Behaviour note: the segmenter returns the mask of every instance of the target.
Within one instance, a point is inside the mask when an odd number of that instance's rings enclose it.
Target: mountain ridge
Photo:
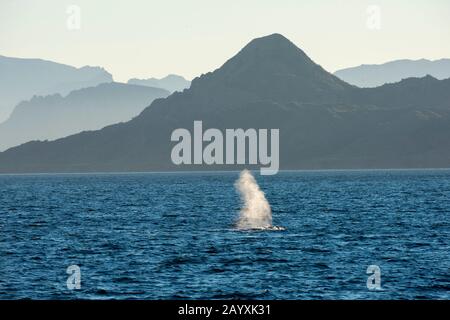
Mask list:
[[[102,67],[96,67],[86,66],[78,68],[69,65],[41,59],[16,58],[12,57],[0,56],[0,123],[6,120],[17,104],[24,100],[28,100],[35,95],[47,95],[56,93],[67,94],[71,91],[85,87],[94,86],[98,84],[112,82],[114,77]]]
[[[31,140],[52,140],[87,130],[99,129],[107,125],[130,120],[132,117],[136,116],[150,103],[155,99],[166,97],[171,93],[163,89],[111,82],[112,83],[103,83],[96,86],[75,90],[64,96],[57,94],[42,96],[35,96],[30,100],[19,103],[14,110],[8,120],[0,124],[0,146],[0,150],[9,148]]]
[[[430,75],[440,80],[450,78],[450,59],[443,58],[438,60],[418,59],[419,60],[403,59],[395,60],[380,64],[366,64],[337,70],[334,74],[343,80],[359,87],[376,87],[388,83],[393,83],[401,81],[403,79],[414,77],[423,77],[427,75]]]
[[[0,172],[59,172],[136,171],[238,169],[245,166],[184,166],[178,167],[171,163],[170,155],[173,145],[170,141],[171,132],[177,128],[192,129],[193,121],[202,120],[205,128],[280,128],[280,159],[281,169],[396,168],[433,167],[449,166],[450,156],[450,103],[441,90],[450,91],[450,82],[437,80],[439,85],[426,85],[434,79],[409,80],[379,88],[361,89],[344,82],[317,65],[286,38],[272,35],[252,42],[217,69],[194,79],[190,88],[155,101],[129,122],[108,126],[101,130],[81,133],[51,142],[31,142],[0,154]],[[422,92],[430,95],[436,94],[433,105],[412,104],[408,96],[420,96]],[[398,99],[392,103],[384,98],[383,90],[389,90],[389,96]],[[417,83],[411,89],[410,83]]]
[[[146,79],[142,79],[134,78],[128,80],[127,83],[130,84],[142,85],[147,86],[161,88],[167,90],[172,93],[178,91],[182,91],[190,87],[190,82],[183,77],[178,75],[170,74],[160,79],[154,77]]]

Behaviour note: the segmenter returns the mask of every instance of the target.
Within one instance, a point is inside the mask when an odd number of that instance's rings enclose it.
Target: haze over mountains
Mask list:
[[[81,68],[77,68],[67,65],[39,59],[31,59],[15,58],[0,56],[0,151],[33,140],[52,140],[83,131],[99,129],[107,125],[129,120],[138,114],[155,99],[166,97],[172,92],[189,86],[190,82],[179,76],[171,75],[159,80],[154,78],[141,81],[132,81],[128,84],[113,83],[113,76],[102,68],[85,66]],[[154,83],[158,87],[152,87],[150,83]],[[133,82],[143,85],[133,85]]]
[[[177,75],[172,74],[160,79],[155,78],[143,79],[139,79],[135,78],[128,80],[128,83],[131,84],[141,85],[153,87],[160,88],[167,90],[172,93],[176,91],[182,91],[185,89],[189,88],[191,83],[183,77]]]
[[[109,126],[97,131],[84,132],[51,142],[30,142],[0,153],[0,172],[71,172],[224,169],[227,166],[210,166],[194,165],[177,167],[171,163],[170,153],[174,144],[170,140],[171,132],[178,127],[192,130],[193,120],[202,120],[204,128],[245,128],[280,128],[280,169],[449,167],[450,160],[450,80],[438,80],[432,77],[412,78],[375,88],[362,89],[346,83],[317,65],[300,49],[280,34],[274,34],[253,40],[220,68],[193,80],[189,89],[175,93],[164,99],[157,99],[139,115],[128,122]]]
[[[426,59],[414,60],[408,60],[406,59],[393,61],[382,64],[365,65],[337,70],[334,74],[344,81],[359,87],[376,87],[388,83],[398,82],[404,79],[412,77],[423,77],[427,75],[430,75],[440,80],[450,78],[450,59],[443,59],[431,61]]]
[[[0,151],[33,140],[52,140],[87,130],[100,129],[107,125],[129,120],[137,115],[155,99],[167,97],[170,93],[164,89],[111,82],[92,87],[76,90],[64,97],[58,94],[41,97],[35,97],[28,101],[21,102],[14,110],[8,120],[0,124]]]
[[[62,95],[65,95],[74,90],[86,87],[95,86],[101,83],[107,83],[113,81],[112,75],[100,67],[91,67],[87,66],[79,68],[40,59],[31,59],[13,58],[0,56],[0,122],[5,121],[17,104],[22,101],[30,99],[35,95],[45,95],[58,93]]]

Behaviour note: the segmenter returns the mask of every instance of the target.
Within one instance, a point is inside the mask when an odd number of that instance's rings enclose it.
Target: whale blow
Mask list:
[[[242,229],[265,229],[272,228],[272,214],[270,205],[265,196],[263,191],[261,191],[255,179],[249,170],[243,170],[240,174],[240,178],[236,181],[235,186],[241,197],[243,204],[237,224],[237,228]]]

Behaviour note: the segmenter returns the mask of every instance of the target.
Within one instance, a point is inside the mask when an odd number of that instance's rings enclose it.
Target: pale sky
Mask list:
[[[331,72],[341,68],[364,64],[380,63],[397,59],[429,59],[450,58],[450,0],[317,0],[313,1],[289,0],[157,0],[0,0],[0,55],[29,58],[40,58],[80,67],[85,65],[102,66],[112,73],[116,81],[126,81],[130,78],[162,77],[170,73],[181,74],[189,79],[219,67],[253,38],[280,32],[301,48],[316,62]],[[67,25],[73,26],[74,16],[67,13],[69,5],[76,5],[80,10],[80,29],[70,30]],[[380,10],[380,20],[376,19],[376,7]]]

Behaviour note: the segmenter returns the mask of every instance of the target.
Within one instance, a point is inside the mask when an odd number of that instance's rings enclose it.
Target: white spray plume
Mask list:
[[[247,170],[243,170],[240,174],[240,178],[236,181],[235,186],[239,193],[243,202],[243,207],[240,213],[240,217],[237,223],[237,227],[240,229],[264,229],[272,227],[272,218],[271,207],[264,194],[260,189],[256,181],[251,172]]]

